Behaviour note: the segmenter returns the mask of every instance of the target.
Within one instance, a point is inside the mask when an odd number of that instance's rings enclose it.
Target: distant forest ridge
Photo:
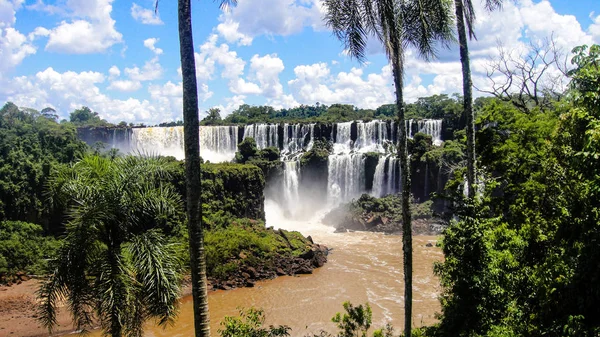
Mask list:
[[[301,105],[297,107],[277,109],[267,105],[261,105],[257,106],[245,104],[241,105],[227,116],[223,117],[219,108],[211,108],[200,116],[205,115],[201,121],[201,125],[241,125],[257,123],[273,123],[322,122],[326,123],[359,120],[368,121],[374,119],[386,120],[396,118],[396,104],[384,104],[375,109],[364,109],[348,104],[339,104],[325,105],[318,102],[313,105]],[[449,95],[443,94],[418,98],[414,103],[406,103],[406,119],[440,119],[457,121],[461,118],[463,110],[462,103],[462,97],[458,94]],[[116,124],[107,121],[101,118],[100,114],[85,106],[70,113],[69,120],[63,119],[60,123],[71,122],[78,128],[93,127],[118,128],[156,126],[179,126],[184,124],[181,120],[161,123],[156,125],[147,125],[143,123],[134,123],[123,121]],[[48,107],[41,110],[40,113],[58,121],[59,117],[54,109]],[[483,106],[486,101],[493,98],[481,97],[475,100],[475,108]],[[28,108],[20,108],[24,110],[31,111],[37,110]],[[14,105],[10,101],[5,105]]]

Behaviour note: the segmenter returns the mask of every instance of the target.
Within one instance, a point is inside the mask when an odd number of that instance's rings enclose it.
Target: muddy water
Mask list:
[[[327,264],[310,275],[295,277],[288,276],[260,282],[253,288],[245,288],[226,291],[209,292],[209,301],[212,335],[217,336],[220,321],[227,315],[236,315],[238,306],[246,308],[253,306],[265,309],[266,324],[284,324],[293,328],[291,336],[300,336],[323,329],[333,331],[333,324],[329,321],[335,313],[342,310],[342,303],[349,300],[354,304],[369,302],[373,310],[373,327],[380,327],[389,321],[399,332],[403,323],[402,241],[402,237],[375,233],[352,233],[334,234],[331,229],[316,222],[296,222],[284,221],[275,214],[268,214],[267,223],[287,229],[299,230],[306,235],[311,235],[316,242],[327,244],[332,250]],[[427,242],[435,244],[437,237],[416,236],[413,243],[414,259],[413,322],[416,327],[435,322],[435,314],[439,309],[438,295],[439,284],[432,271],[434,262],[443,259],[441,249],[434,247],[426,247]],[[181,311],[175,325],[164,330],[150,325],[146,328],[145,336],[191,336],[193,324],[191,298],[187,297],[182,300]],[[97,331],[93,336],[101,336]]]

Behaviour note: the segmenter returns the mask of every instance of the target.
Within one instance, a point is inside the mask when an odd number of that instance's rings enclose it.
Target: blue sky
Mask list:
[[[85,104],[110,121],[142,122],[149,124],[181,118],[181,90],[176,1],[160,1],[158,15],[154,14],[153,0],[0,0],[0,102],[12,101],[21,106],[41,109],[47,106],[54,107],[63,117],[76,108]],[[370,109],[393,101],[391,74],[377,41],[369,41],[367,64],[359,64],[344,54],[342,45],[322,23],[323,9],[321,0],[239,0],[238,6],[223,14],[214,1],[192,0],[194,37],[196,50],[201,111],[218,106],[225,115],[241,104],[268,104],[279,108],[319,102],[326,104],[347,103]],[[540,40],[552,35],[564,51],[581,44],[600,43],[600,2],[596,0],[535,0],[507,1],[502,11],[489,14],[483,11],[479,2],[475,0],[478,17],[476,29],[479,39],[471,44],[474,82],[478,88],[487,88],[490,84],[485,75],[488,60],[498,53],[498,42],[509,51],[521,51],[527,42]],[[425,95],[460,92],[460,65],[456,47],[440,52],[439,60],[427,64],[408,51],[404,91],[408,102]]]

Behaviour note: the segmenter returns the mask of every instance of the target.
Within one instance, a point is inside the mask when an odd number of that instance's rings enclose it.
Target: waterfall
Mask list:
[[[424,133],[432,136],[432,140],[434,145],[439,146],[442,142],[441,138],[442,128],[442,120],[427,119],[419,121],[418,126],[418,132]]]
[[[244,129],[244,133],[243,138],[252,137],[256,142],[258,148],[263,149],[269,147],[279,147],[278,142],[278,125],[274,124],[253,124],[247,125]]]
[[[200,148],[202,159],[212,162],[222,162],[231,161],[234,157],[237,150],[238,129],[237,126],[200,126]]]
[[[386,189],[384,195],[388,194],[392,194],[401,191],[401,188],[398,188],[399,185],[401,185],[401,171],[399,166],[399,162],[398,158],[394,157],[389,157],[386,175]]]
[[[339,154],[328,156],[328,198],[331,205],[336,205],[342,202],[350,201],[351,199],[359,196],[365,190],[365,160],[363,154]]]
[[[168,156],[172,156],[178,159],[184,159],[184,144],[183,127],[179,126],[175,127],[163,127],[133,128],[130,143],[131,147],[131,151],[144,154],[158,154]],[[201,126],[199,130],[200,136],[200,148],[202,159],[213,162],[217,162],[232,161],[237,147],[237,126]]]
[[[351,126],[352,122],[346,122],[344,123],[337,123],[337,131],[336,136],[334,142],[334,153],[349,153],[352,149],[351,130]]]
[[[286,209],[290,212],[292,216],[295,214],[297,209],[300,204],[299,187],[299,183],[300,169],[299,160],[294,160],[290,161],[284,161],[283,183],[284,195]]]
[[[180,160],[185,158],[183,149],[184,142],[183,127],[152,127],[148,128],[135,128],[132,130],[131,145],[130,147],[132,152],[142,154],[159,155],[172,156]]]
[[[301,151],[304,147],[304,143],[307,136],[309,137],[309,142],[306,148],[307,151],[311,149],[313,145],[314,135],[314,123],[308,124],[295,124],[291,125],[285,122],[284,127],[284,137],[282,154],[286,156],[294,155]]]
[[[375,197],[380,197],[384,196],[385,170],[385,166],[387,158],[384,156],[380,156],[375,170],[373,185],[372,194]]]
[[[442,144],[442,126],[443,120],[431,119],[416,120],[410,119],[405,121],[407,129],[407,137],[411,139],[414,138],[413,127],[416,123],[416,133],[423,133],[432,136],[432,141],[434,145],[439,146]]]
[[[375,120],[370,122],[357,122],[357,139],[353,147],[358,151],[364,153],[369,152],[374,152],[385,153],[384,144],[392,141],[387,136],[387,123],[379,120]]]
[[[113,149],[117,148],[117,144],[116,135],[117,129],[113,129],[112,132],[112,141],[111,148]]]

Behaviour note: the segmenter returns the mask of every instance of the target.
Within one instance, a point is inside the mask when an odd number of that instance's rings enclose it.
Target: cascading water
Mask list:
[[[289,161],[284,161],[283,183],[285,204],[284,207],[290,214],[293,217],[296,213],[300,204],[299,186],[300,166],[298,160],[293,160]]]
[[[234,158],[237,148],[238,130],[237,126],[200,126],[200,148],[203,159],[213,162],[223,162],[230,161]]]
[[[184,142],[183,127],[152,127],[148,128],[134,128],[132,131],[132,135],[130,147],[132,152],[142,154],[159,155],[172,156],[180,160],[185,157],[183,149]]]
[[[333,206],[350,200],[360,195],[365,189],[365,160],[363,154],[335,154],[328,157],[328,202]]]
[[[308,135],[309,141],[306,148],[307,151],[311,149],[313,145],[314,133],[314,123],[308,124],[295,124],[291,125],[285,122],[284,127],[284,137],[282,153],[286,157],[290,156],[294,156],[301,151],[304,147],[305,140]]]
[[[384,195],[385,171],[385,166],[387,157],[383,156],[380,156],[375,170],[374,179],[373,184],[372,195],[376,197],[381,197]]]
[[[389,157],[388,160],[387,170],[386,177],[386,189],[383,195],[395,193],[401,191],[401,186],[400,182],[401,172],[399,164],[399,159],[395,157]]]
[[[418,132],[427,134],[432,136],[433,144],[437,146],[441,145],[442,141],[441,139],[442,127],[442,120],[431,120],[422,120],[418,121]]]
[[[352,150],[351,129],[352,122],[347,122],[343,123],[336,123],[337,131],[336,136],[334,140],[333,150],[335,154],[344,153],[348,153]]]
[[[278,138],[278,125],[274,124],[253,124],[247,125],[244,129],[244,138],[252,137],[256,142],[258,148],[263,149],[269,147],[279,147]]]
[[[385,153],[384,144],[392,141],[388,138],[387,127],[387,123],[383,121],[375,120],[367,123],[361,122],[357,122],[357,139],[354,146],[360,152],[374,152]]]

